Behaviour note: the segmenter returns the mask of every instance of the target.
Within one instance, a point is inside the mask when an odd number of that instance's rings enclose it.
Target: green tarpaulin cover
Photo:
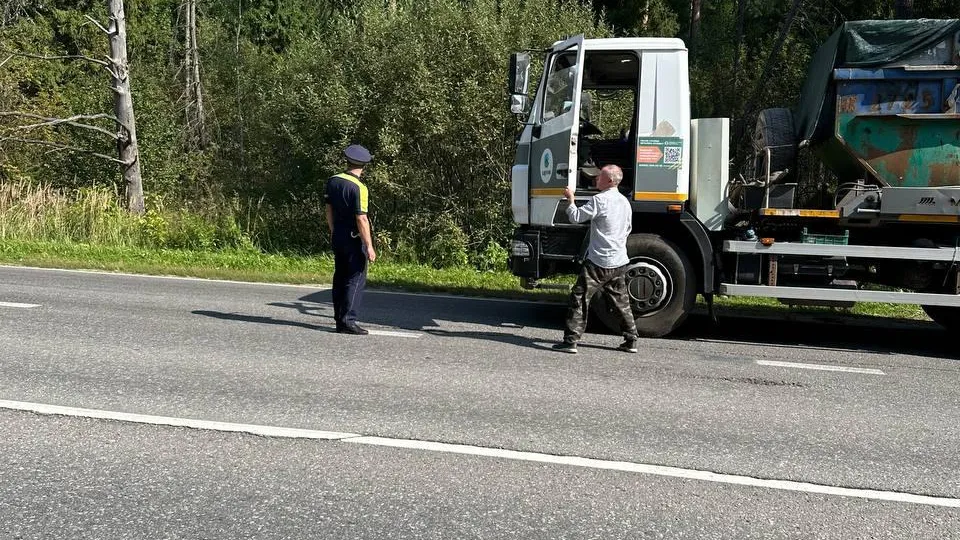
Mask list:
[[[927,19],[914,20],[858,21],[843,23],[819,49],[812,60],[802,92],[799,107],[795,114],[795,123],[798,139],[816,143],[829,136],[829,129],[833,122],[833,108],[834,88],[832,73],[837,67],[878,67],[898,61],[930,48],[960,31],[960,19],[939,20]]]

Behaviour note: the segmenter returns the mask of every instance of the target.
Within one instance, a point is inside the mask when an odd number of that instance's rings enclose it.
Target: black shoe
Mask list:
[[[565,342],[558,343],[552,346],[552,349],[559,351],[564,352],[571,354],[578,354],[577,343],[575,342]]]
[[[369,331],[363,328],[356,324],[350,325],[344,325],[337,328],[337,333],[341,333],[355,335],[368,335]]]
[[[626,339],[623,343],[618,346],[618,350],[630,353],[638,353],[638,339]]]

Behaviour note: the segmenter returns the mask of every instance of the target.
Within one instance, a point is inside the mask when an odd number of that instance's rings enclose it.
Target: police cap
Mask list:
[[[360,145],[349,145],[344,151],[344,155],[348,162],[352,164],[364,165],[368,163],[372,160],[372,156],[366,148]]]

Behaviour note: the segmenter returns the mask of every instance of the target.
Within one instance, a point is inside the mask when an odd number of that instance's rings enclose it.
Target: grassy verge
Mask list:
[[[330,284],[333,271],[332,256],[302,257],[264,254],[254,251],[202,251],[105,246],[72,243],[0,240],[0,264],[73,269],[89,269],[157,275],[168,275],[244,281],[301,284]],[[506,298],[531,299],[562,301],[565,297],[565,291],[528,291],[521,288],[516,278],[507,272],[483,272],[462,268],[443,269],[379,260],[370,267],[368,280],[371,287]],[[829,315],[846,315],[856,317],[882,317],[913,320],[927,320],[919,306],[866,303],[858,304],[852,309],[784,306],[774,299],[739,297],[718,297],[715,303],[720,313],[742,313],[777,317],[788,311]],[[570,283],[573,279],[568,278],[558,283]]]
[[[9,241],[0,241],[0,264],[73,269],[89,269],[158,275],[167,275],[258,282],[301,284],[327,284],[331,282],[334,267],[332,256],[324,255],[309,257],[262,254],[254,251],[203,251],[141,248],[33,241]],[[373,287],[511,298],[563,299],[563,293],[544,291],[526,291],[519,286],[518,279],[507,272],[483,272],[462,268],[440,269],[418,265],[396,263],[388,260],[378,260],[369,270],[368,283]]]

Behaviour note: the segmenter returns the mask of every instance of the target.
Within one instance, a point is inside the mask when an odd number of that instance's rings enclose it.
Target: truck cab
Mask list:
[[[619,189],[630,200],[636,214],[634,230],[655,232],[661,228],[693,226],[702,237],[705,232],[689,213],[691,123],[687,51],[681,39],[666,38],[585,39],[581,35],[555,44],[545,53],[542,77],[532,102],[525,99],[527,56],[514,57],[512,64],[513,112],[527,115],[518,138],[516,157],[512,170],[512,214],[518,226],[512,245],[511,268],[529,288],[551,274],[575,272],[583,256],[588,225],[568,223],[565,210],[564,188],[574,189],[576,203],[580,205],[598,192],[583,169],[616,164],[625,172]],[[674,267],[674,276],[664,262],[640,259],[628,271],[635,312],[649,324],[653,315],[666,311],[666,321],[654,325],[655,334],[679,325],[695,299],[697,275]],[[654,242],[654,247],[680,255],[667,257],[676,266],[690,264],[680,250],[643,234],[631,238],[634,248]],[[688,277],[691,283],[678,283]]]

